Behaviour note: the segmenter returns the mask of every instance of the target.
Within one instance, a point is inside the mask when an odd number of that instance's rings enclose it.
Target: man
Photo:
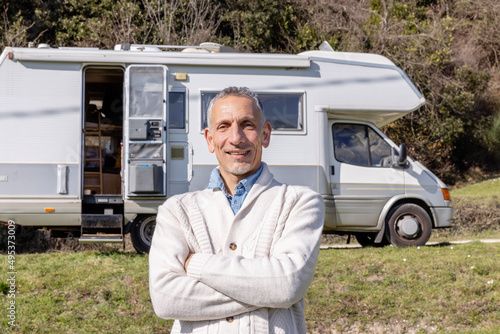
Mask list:
[[[156,227],[150,252],[150,294],[155,312],[161,318],[176,319],[171,333],[305,333],[304,297],[313,277],[317,259],[324,216],[323,200],[317,193],[305,187],[283,185],[273,179],[266,164],[261,162],[262,150],[270,144],[271,125],[265,119],[257,96],[246,88],[228,87],[212,100],[208,110],[208,128],[204,131],[210,152],[216,155],[219,165],[212,173],[208,189],[172,197],[159,207]]]

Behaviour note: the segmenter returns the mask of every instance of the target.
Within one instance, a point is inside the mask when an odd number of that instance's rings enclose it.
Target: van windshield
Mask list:
[[[334,145],[334,152],[336,160],[340,162],[361,166],[370,167],[390,167],[391,147],[383,138],[370,127],[362,124],[334,123],[332,126]]]

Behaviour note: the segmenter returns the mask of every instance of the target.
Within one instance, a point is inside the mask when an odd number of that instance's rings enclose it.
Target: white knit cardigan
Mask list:
[[[282,185],[275,180],[264,163],[263,172],[250,191],[238,213],[234,215],[223,192],[217,188],[178,195],[170,198],[159,208],[156,227],[149,256],[150,272],[150,291],[153,307],[158,316],[165,319],[176,319],[171,333],[305,333],[304,297],[314,275],[324,217],[323,201],[320,195],[306,187]],[[184,263],[190,253],[196,253],[191,259],[186,273]]]

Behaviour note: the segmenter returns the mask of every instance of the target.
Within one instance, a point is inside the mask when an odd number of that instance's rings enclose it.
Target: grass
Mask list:
[[[500,244],[486,244],[475,242],[450,246],[447,241],[465,239],[494,238],[500,239],[499,218],[500,182],[498,178],[451,190],[458,218],[453,229],[436,230],[431,240],[443,242],[438,246],[428,246],[417,248],[397,248],[393,247],[321,250],[315,277],[306,297],[306,317],[309,333],[500,333]],[[115,250],[106,251],[90,250],[16,255],[16,327],[8,326],[7,309],[9,304],[8,255],[0,255],[1,281],[1,332],[22,333],[168,333],[172,322],[160,319],[153,313],[148,290],[148,257],[129,251]]]
[[[338,249],[322,250],[315,279],[307,295],[307,315],[310,332],[329,333],[334,329],[341,333],[358,330],[368,333],[374,333],[378,327],[381,333],[389,332],[393,333],[470,332],[483,330],[487,332],[500,332],[500,268],[498,264],[500,257],[500,244],[482,244],[477,242],[472,244],[410,248],[398,248],[392,247],[356,249]]]
[[[446,241],[470,239],[500,239],[500,178],[499,176],[479,182],[455,188],[451,191],[451,195],[455,212],[455,221],[450,229],[434,230],[430,241]]]
[[[169,326],[168,322],[158,318],[153,313],[149,299],[147,257],[127,252],[105,252],[92,251],[80,253],[25,254],[16,256],[17,269],[16,286],[18,294],[16,298],[17,315],[15,333],[166,333]],[[9,319],[3,317],[2,321],[5,328]],[[7,258],[2,255],[1,260],[6,264]],[[5,302],[8,296],[3,296]]]
[[[471,184],[461,187],[454,189],[451,192],[452,197],[464,198],[476,200],[490,201],[491,200],[498,200],[500,197],[500,176],[495,178],[490,179],[480,182]]]
[[[400,333],[463,332],[500,331],[500,244],[484,244],[476,242],[471,244],[398,249],[397,247],[321,250],[315,278],[306,296],[306,317],[310,333],[346,332],[354,329],[362,333],[385,332]],[[148,258],[131,252],[109,251],[87,251],[78,253],[21,254],[16,256],[17,273],[16,328],[10,328],[6,314],[1,318],[2,326],[15,333],[166,333],[172,324],[155,316],[150,303],[148,287]],[[8,300],[6,284],[1,282],[3,310],[7,307]],[[0,260],[7,268],[7,255],[1,255]]]

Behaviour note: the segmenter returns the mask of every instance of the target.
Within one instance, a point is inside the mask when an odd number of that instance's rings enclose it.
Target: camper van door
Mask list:
[[[125,195],[130,198],[137,197],[166,196],[166,186],[167,136],[168,113],[167,92],[167,68],[163,66],[153,66],[131,65],[126,70],[125,76],[126,116],[124,134]]]
[[[386,137],[375,127],[369,123],[342,121],[329,121],[332,154],[330,160],[333,167],[330,181],[332,193],[335,199],[336,225],[340,227],[359,227],[363,228],[376,227],[381,212],[385,204],[393,197],[404,193],[404,173],[402,168],[393,168],[391,161],[391,145]]]

